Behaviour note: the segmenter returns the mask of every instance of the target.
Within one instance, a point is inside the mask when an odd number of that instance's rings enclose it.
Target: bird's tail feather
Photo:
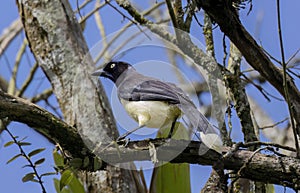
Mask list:
[[[189,125],[190,124],[192,129],[190,131],[192,135],[196,132],[200,132],[200,136],[201,140],[208,148],[213,149],[218,152],[221,153],[223,144],[221,138],[220,138],[218,130],[212,126],[204,115],[198,110],[194,104],[192,104],[188,101],[181,101],[181,105],[179,107],[183,113],[184,117],[183,117],[185,120],[185,116],[188,120]]]

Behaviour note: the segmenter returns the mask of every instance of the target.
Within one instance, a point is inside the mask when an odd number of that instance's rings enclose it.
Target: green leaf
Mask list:
[[[60,190],[62,190],[65,186],[69,185],[73,178],[74,178],[74,174],[69,170],[65,170],[62,174],[60,181]]]
[[[32,144],[28,142],[27,142],[18,142],[18,145],[23,146],[27,146]]]
[[[62,155],[60,154],[55,150],[53,152],[53,156],[56,167],[57,166],[60,168],[65,165],[64,163],[64,159]]]
[[[42,164],[45,160],[45,158],[42,158],[38,160],[33,164],[36,166]]]
[[[33,182],[40,183],[38,180],[34,179],[30,180]]]
[[[57,173],[55,172],[49,172],[47,173],[41,174],[41,177],[46,176],[57,175]]]
[[[23,166],[21,167],[23,168],[28,167],[32,167],[32,166],[28,164]]]
[[[18,154],[14,156],[5,163],[8,164],[16,159],[21,156],[22,156],[22,154]]]
[[[94,162],[93,170],[96,171],[102,167],[102,160],[97,158],[98,157],[94,157],[94,159],[93,164]]]
[[[60,191],[59,185],[60,187],[60,181],[58,179],[54,178],[54,184],[56,192],[57,193],[72,193],[70,189],[63,188],[65,189],[61,190]]]
[[[4,147],[7,147],[15,143],[13,142],[15,141],[10,141],[6,143],[5,142]]]
[[[53,179],[54,181],[54,186],[57,193],[60,193],[61,192],[59,186],[59,180],[55,178]]]
[[[35,175],[35,173],[29,173],[27,174],[22,178],[22,182],[26,182],[31,181],[34,179]]]
[[[70,165],[75,168],[80,168],[82,164],[82,159],[80,158],[72,158],[74,159],[70,160]]]
[[[30,157],[31,157],[45,150],[45,148],[39,148],[41,149],[36,149],[32,151],[27,155]]]
[[[75,175],[74,176],[69,185],[68,186],[70,189],[72,193],[85,193],[85,192],[84,188],[82,184]]]
[[[89,166],[89,157],[86,156],[84,159],[83,163],[83,167],[86,168]]]
[[[20,141],[19,139],[19,142],[23,141],[29,137],[27,136],[23,137]]]

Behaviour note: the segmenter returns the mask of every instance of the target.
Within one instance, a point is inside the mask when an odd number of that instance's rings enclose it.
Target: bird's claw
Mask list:
[[[125,138],[126,137],[120,136],[115,140],[118,142],[123,141]]]
[[[130,139],[128,138],[126,138],[122,136],[121,136],[117,138],[116,141],[117,143],[121,143],[126,147],[130,141]]]

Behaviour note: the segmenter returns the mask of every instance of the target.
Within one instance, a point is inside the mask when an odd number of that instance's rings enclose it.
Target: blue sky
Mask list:
[[[277,29],[276,1],[267,0],[263,1],[253,0],[253,9],[249,15],[247,15],[248,7],[241,11],[241,20],[245,27],[268,52],[279,60],[280,58],[280,53]],[[0,187],[3,192],[10,192],[14,193],[27,191],[36,192],[41,192],[39,185],[31,182],[25,183],[21,181],[22,176],[31,171],[29,168],[21,168],[27,163],[24,159],[20,158],[11,163],[6,165],[7,160],[18,153],[18,149],[14,145],[7,148],[2,147],[7,141],[11,140],[5,131],[0,137]],[[300,14],[299,10],[300,6],[300,1],[296,0],[281,3],[282,29],[283,33],[286,59],[287,60],[300,48],[299,23]],[[43,155],[47,161],[37,169],[40,173],[53,171],[53,165],[52,155],[53,145],[37,133],[32,129],[23,124],[17,123],[12,123],[9,128],[13,134],[22,137],[28,136],[27,141],[31,142],[32,146],[26,148],[27,152],[33,149],[43,147],[48,148],[42,154],[37,156],[36,159]],[[269,103],[262,97],[254,87],[249,86],[247,89],[248,94],[255,97],[257,101],[268,113],[273,119],[278,121],[287,115],[287,111],[284,102],[276,101]],[[0,57],[0,75],[7,79],[10,77],[10,69],[13,65],[17,51],[25,35],[21,33],[11,45],[5,55]],[[110,34],[119,30],[121,25],[129,21],[123,19],[123,17],[109,7],[106,7],[100,11],[103,18],[104,27],[106,25],[106,34]],[[18,13],[15,1],[2,1],[0,9],[0,13],[3,18],[0,23],[0,34],[14,20],[18,17]],[[192,193],[199,192],[209,175],[210,167],[205,166],[191,165]],[[94,23],[94,17],[87,22],[84,34],[89,47],[92,48],[101,38],[98,30]],[[45,89],[50,87],[48,82],[43,76],[41,70],[35,76],[33,84],[25,94],[28,97],[32,96],[37,93],[41,92]],[[17,84],[20,87],[34,61],[29,49],[23,59]],[[149,60],[147,48],[130,53],[124,58],[134,64],[145,59]],[[219,32],[219,28],[215,28],[214,33],[217,61],[222,64],[223,51],[221,46],[223,35]],[[52,177],[47,177],[44,179],[47,192],[55,192]],[[193,25],[192,30],[192,34],[197,37],[204,43],[202,35],[198,25]],[[234,131],[233,136],[236,141],[241,141],[242,137],[240,131]],[[108,81],[102,79],[102,82],[109,91],[113,85]],[[277,95],[279,94],[269,85],[265,85],[270,93]],[[155,58],[151,59],[165,58],[165,53],[157,53]],[[94,6],[92,4],[82,11],[82,15],[86,13]],[[192,80],[196,80],[200,78],[194,74],[189,74]],[[146,170],[145,175],[147,179],[150,179],[151,172]],[[276,186],[276,192],[282,192],[285,188]],[[49,109],[46,103],[42,102],[38,104]],[[55,97],[51,97],[50,102],[56,104]],[[154,71],[149,74],[158,74],[164,71]],[[142,7],[149,7],[145,2]],[[234,123],[235,127],[239,127],[238,123]],[[248,68],[247,67],[244,60],[244,68]],[[289,188],[286,192],[293,192]],[[75,8],[75,4],[71,5]],[[295,83],[299,84],[299,80]],[[198,17],[201,18],[201,13]]]

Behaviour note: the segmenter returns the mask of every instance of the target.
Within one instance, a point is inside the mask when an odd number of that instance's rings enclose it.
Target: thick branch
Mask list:
[[[227,86],[229,93],[229,95],[231,95],[234,102],[234,106],[237,112],[241,124],[245,142],[257,141],[258,140],[252,122],[250,104],[249,104],[247,95],[244,87],[240,78],[240,68],[242,55],[235,45],[231,43],[230,46],[230,56],[228,62],[228,68],[232,73],[233,75],[226,76],[224,77],[225,81],[225,85]]]
[[[300,189],[300,160],[290,157],[282,157],[266,155],[259,153],[254,154],[253,152],[245,150],[237,150],[224,157],[222,161],[224,164],[224,168],[230,170],[239,171],[241,177],[250,179],[256,181],[267,183],[284,185],[296,189]],[[187,142],[182,140],[171,140],[167,141],[164,139],[155,139],[149,140],[137,141],[132,141],[128,143],[126,147],[121,145],[117,148],[112,146],[102,151],[101,153],[106,159],[109,157],[112,163],[117,163],[135,161],[140,161],[151,160],[150,152],[149,150],[151,146],[150,143],[155,144],[157,159],[161,161],[170,161],[170,154],[176,154],[178,150],[187,144]],[[198,154],[201,142],[192,141],[179,155],[170,162],[175,163],[187,163],[205,165],[213,165],[220,159],[220,155],[216,152],[212,150],[208,150],[206,153]]]
[[[35,128],[39,132],[46,136],[50,141],[58,143],[66,150],[68,150],[74,157],[78,157],[82,156],[81,151],[85,146],[78,133],[76,128],[70,126],[52,114],[27,100],[7,94],[0,90],[0,119],[7,118],[11,121],[16,121],[24,123],[31,127]]]

